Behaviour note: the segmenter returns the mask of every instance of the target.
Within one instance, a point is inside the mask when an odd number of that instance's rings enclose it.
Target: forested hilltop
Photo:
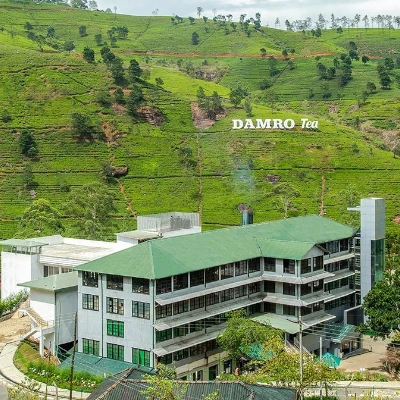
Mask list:
[[[93,8],[85,9],[59,4],[1,1],[0,6],[0,106],[0,204],[1,210],[0,237],[43,235],[56,232],[80,237],[113,239],[113,232],[135,229],[135,216],[170,211],[200,212],[204,229],[240,224],[240,211],[249,206],[255,213],[255,222],[308,214],[320,214],[340,221],[357,224],[355,217],[345,207],[357,204],[362,196],[377,196],[386,198],[388,230],[394,233],[400,221],[399,199],[400,159],[400,33],[398,16],[319,17],[317,21],[275,21],[274,27],[264,27],[261,15],[243,16],[235,22],[230,15],[206,18],[199,9],[190,17],[153,15],[145,17],[121,15],[113,10],[97,11],[94,2],[75,2],[75,6]],[[288,129],[274,125],[273,119],[295,125]],[[232,120],[243,121],[243,129],[235,129]],[[268,119],[272,120],[271,128],[264,126]]]

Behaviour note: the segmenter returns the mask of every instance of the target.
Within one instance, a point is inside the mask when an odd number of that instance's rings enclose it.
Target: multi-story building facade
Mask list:
[[[356,295],[354,238],[357,231],[350,227],[319,216],[307,216],[183,236],[152,240],[74,268],[79,271],[78,286],[78,351],[153,367],[160,361],[166,364],[175,363],[179,377],[193,380],[212,379],[222,371],[232,371],[232,360],[228,360],[217,345],[216,338],[224,327],[227,312],[243,308],[259,322],[267,322],[284,330],[287,340],[294,341],[301,324],[304,332],[303,343],[309,351],[319,350],[319,335],[324,337],[324,350],[340,355],[359,348],[359,338],[343,334],[331,338],[324,327],[329,323],[340,323],[343,332],[351,331],[343,323],[345,310],[359,308]],[[320,335],[307,334],[307,328],[318,327]]]

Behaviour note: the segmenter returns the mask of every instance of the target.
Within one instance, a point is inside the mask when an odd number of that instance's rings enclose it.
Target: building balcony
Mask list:
[[[347,260],[355,257],[355,254],[352,252],[350,253],[345,254],[341,253],[336,253],[333,255],[327,256],[327,258],[324,258],[324,265],[336,262]]]
[[[285,274],[269,273],[265,273],[262,275],[262,279],[268,281],[281,282],[297,284],[305,284],[323,279],[334,276],[334,273],[327,272],[322,269],[317,271],[298,277],[294,275]]]
[[[355,272],[348,269],[344,269],[346,270],[342,270],[335,272],[333,277],[326,278],[323,283],[327,283],[345,278],[355,275]]]
[[[157,295],[155,298],[155,302],[161,306],[177,302],[191,299],[195,297],[198,297],[233,288],[262,281],[262,277],[260,275],[258,276],[245,279],[243,276],[237,277],[233,282],[231,278],[226,282],[221,280],[209,284],[205,287],[201,285],[188,288],[177,291],[174,291],[164,295]]]
[[[209,306],[205,309],[199,309],[173,316],[160,319],[152,326],[159,331],[175,327],[207,318],[223,313],[242,308],[251,305],[259,303],[262,301],[264,296],[257,293],[248,297],[244,297],[230,301],[228,301]]]
[[[347,286],[345,287],[344,287],[336,289],[330,291],[330,296],[329,301],[335,300],[352,294],[356,293],[356,289],[352,289]]]
[[[294,296],[285,295],[281,293],[268,293],[266,297],[264,297],[263,301],[271,303],[286,305],[301,307],[302,306],[308,306],[321,301],[325,301],[330,300],[333,296],[323,291],[318,292],[309,294],[309,295],[302,296],[298,298]]]
[[[189,338],[182,337],[175,343],[170,344],[166,345],[162,345],[162,343],[158,343],[159,347],[153,349],[153,353],[160,357],[170,353],[191,347],[217,338],[217,337],[224,328],[220,326],[218,326],[219,329],[209,332],[207,328],[207,333],[204,333],[195,337]]]

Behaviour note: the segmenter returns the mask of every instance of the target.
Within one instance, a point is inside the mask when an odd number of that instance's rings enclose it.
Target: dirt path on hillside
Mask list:
[[[134,219],[137,219],[137,213],[134,209],[132,205],[125,192],[125,189],[123,185],[118,178],[116,180],[119,186],[121,194],[123,195],[127,208],[131,213]]]

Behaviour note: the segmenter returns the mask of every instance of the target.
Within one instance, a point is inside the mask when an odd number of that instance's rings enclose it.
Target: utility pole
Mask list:
[[[323,347],[322,342],[322,337],[321,335],[319,339],[320,349],[320,363],[322,363],[322,351]],[[322,375],[321,373],[320,386],[320,400],[322,400],[323,396],[322,379]]]
[[[300,400],[303,400],[303,354],[302,335],[302,320],[300,315],[299,318],[299,345],[300,365]]]
[[[48,390],[49,371],[49,368],[51,356],[51,340],[50,343],[48,351],[48,360],[47,365],[46,378],[45,395],[45,400],[47,400]]]
[[[73,379],[74,367],[76,347],[77,333],[77,310],[75,313],[74,327],[74,331],[73,350],[71,362],[70,379],[69,400],[72,400],[72,395]]]

